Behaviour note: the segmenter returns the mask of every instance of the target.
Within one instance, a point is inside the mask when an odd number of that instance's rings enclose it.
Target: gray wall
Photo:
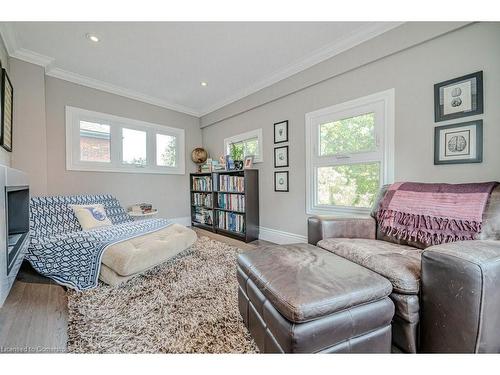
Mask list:
[[[428,182],[462,182],[500,180],[500,63],[500,23],[479,23],[465,27],[345,73],[310,87],[202,129],[204,146],[214,157],[223,153],[223,138],[258,128],[263,128],[264,162],[256,165],[260,172],[260,226],[306,236],[305,189],[305,113],[387,89],[396,88],[395,179]],[[480,118],[484,119],[484,162],[479,164],[433,166],[433,135],[434,129],[433,84],[473,72],[484,70],[484,81],[485,111],[483,115],[439,123],[441,125]],[[273,122],[289,119],[290,144],[290,193],[275,193],[273,186]]]
[[[193,148],[201,145],[201,131],[199,127],[199,119],[195,117],[82,86],[46,76],[46,93],[47,151],[47,164],[48,194],[75,194],[112,193],[125,205],[142,202],[149,202],[159,209],[159,217],[186,217],[190,215],[189,191],[189,172],[195,169],[189,154]],[[86,109],[173,127],[185,129],[186,175],[176,175],[115,173],[67,171],[65,165],[65,105],[78,107]]]
[[[9,64],[9,60],[7,52],[3,41],[1,37],[0,38],[0,60],[2,64],[2,66],[6,69],[8,73],[10,73]],[[10,166],[11,164],[11,160],[10,153],[5,150],[1,147],[0,148],[0,164]]]
[[[45,195],[47,191],[47,147],[45,101],[45,79],[44,68],[16,59],[10,59],[11,72],[14,88],[14,117],[13,138],[12,167],[26,172],[30,180],[30,191],[32,195]]]

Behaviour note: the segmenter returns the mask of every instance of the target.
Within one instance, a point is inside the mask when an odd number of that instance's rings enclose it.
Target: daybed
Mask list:
[[[78,290],[85,290],[97,286],[98,278],[111,285],[117,285],[171,258],[188,248],[195,242],[197,237],[194,231],[181,225],[173,223],[166,219],[153,219],[133,221],[112,195],[88,195],[84,196],[33,197],[30,202],[30,244],[26,258],[37,271],[63,285]],[[82,229],[70,205],[88,205],[101,203],[113,225],[87,230]]]

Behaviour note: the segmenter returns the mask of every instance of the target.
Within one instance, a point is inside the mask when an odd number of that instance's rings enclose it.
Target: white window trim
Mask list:
[[[253,162],[258,163],[263,162],[263,145],[262,128],[258,129],[247,132],[230,137],[224,139],[224,152],[227,153],[229,148],[230,144],[239,142],[254,138],[258,138],[259,157],[254,158]]]
[[[384,112],[384,119],[381,130],[382,136],[381,140],[383,153],[382,162],[381,185],[394,182],[394,142],[395,120],[395,89],[390,89],[385,91],[380,92],[308,113],[305,116],[306,160],[306,213],[310,215],[329,215],[365,217],[370,214],[370,209],[366,208],[331,206],[321,206],[315,204],[315,168],[318,164],[314,164],[314,160],[320,158],[315,156],[315,149],[316,145],[314,141],[316,134],[317,122],[321,117],[334,114],[339,114],[345,112],[354,111],[360,107],[379,104],[383,106]]]
[[[185,174],[185,130],[146,122],[87,110],[75,107],[66,106],[66,169],[76,171],[112,172],[123,173],[175,174]],[[98,123],[105,123],[110,125],[111,139],[110,148],[111,162],[89,162],[80,160],[80,121],[85,120]],[[148,164],[144,166],[128,165],[122,163],[122,147],[121,140],[122,128],[128,128],[147,132],[147,156]],[[160,166],[156,164],[156,134],[161,134],[175,136],[177,141],[177,167]]]

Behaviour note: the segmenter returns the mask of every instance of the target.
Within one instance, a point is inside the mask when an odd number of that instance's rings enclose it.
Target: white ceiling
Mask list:
[[[18,58],[46,66],[46,74],[199,116],[210,112],[309,67],[395,27],[399,23],[365,22],[235,22],[230,23],[212,22],[164,22],[160,23],[112,22],[21,22],[2,24],[0,29],[10,55]],[[84,36],[88,33],[96,34],[101,39],[99,43],[91,42]],[[201,81],[209,82],[207,87],[200,86]]]

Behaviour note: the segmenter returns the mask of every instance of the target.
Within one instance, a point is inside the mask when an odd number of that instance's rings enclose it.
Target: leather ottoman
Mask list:
[[[238,258],[239,309],[245,323],[261,352],[270,353],[391,353],[391,323],[394,313],[394,304],[388,297],[392,290],[391,282],[367,269],[329,252],[308,244],[266,246],[240,254]]]

